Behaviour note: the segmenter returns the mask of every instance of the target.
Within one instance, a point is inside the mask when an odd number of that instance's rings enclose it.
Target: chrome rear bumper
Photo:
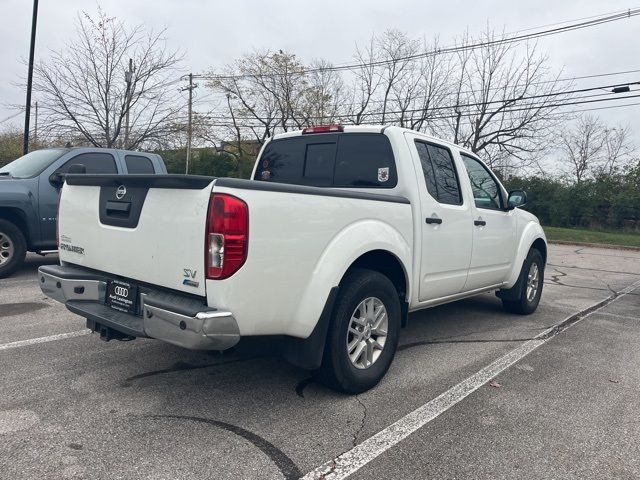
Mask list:
[[[141,287],[138,302],[140,315],[134,315],[114,310],[105,304],[107,283],[110,279],[108,275],[72,266],[41,266],[37,272],[41,289],[47,296],[66,305],[69,310],[86,318],[88,326],[95,331],[102,331],[103,328],[112,329],[128,337],[150,337],[189,349],[202,350],[223,350],[233,347],[241,339],[237,323],[231,312],[218,310],[207,306],[200,300],[195,300],[191,297],[148,287]]]

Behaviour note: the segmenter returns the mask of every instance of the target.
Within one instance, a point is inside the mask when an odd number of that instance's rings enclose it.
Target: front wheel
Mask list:
[[[541,253],[536,249],[531,249],[528,254],[523,265],[517,284],[511,289],[504,292],[502,300],[504,309],[513,313],[525,315],[533,313],[537,308],[542,294],[544,275],[544,261]]]
[[[24,261],[26,254],[26,241],[24,236],[18,227],[8,221],[0,219],[0,278],[4,278],[10,276]]]
[[[393,360],[399,339],[401,309],[399,296],[392,282],[385,276],[378,272],[364,269],[357,269],[347,275],[340,288],[328,333],[321,367],[316,373],[320,380],[331,388],[347,393],[360,393],[373,387],[383,378]]]

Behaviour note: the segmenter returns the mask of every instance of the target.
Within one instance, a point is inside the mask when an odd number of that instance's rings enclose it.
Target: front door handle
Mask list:
[[[474,223],[475,226],[484,226],[486,225],[486,221],[482,220],[475,220]]]
[[[441,218],[431,217],[427,217],[424,221],[428,224],[442,224],[442,220]]]

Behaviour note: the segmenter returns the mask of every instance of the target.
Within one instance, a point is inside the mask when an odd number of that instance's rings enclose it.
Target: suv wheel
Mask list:
[[[392,282],[385,276],[378,272],[362,269],[358,269],[350,273],[342,283],[333,314],[327,338],[322,364],[317,373],[320,380],[331,388],[348,393],[359,393],[370,389],[380,381],[387,371],[393,359],[398,344],[401,314],[400,298]]]
[[[541,253],[536,249],[531,249],[528,254],[523,265],[517,284],[511,289],[501,293],[503,306],[509,312],[525,315],[533,313],[537,308],[542,294],[544,275],[544,261]]]
[[[8,221],[0,219],[0,278],[5,278],[12,274],[23,262],[26,255],[26,242],[23,234],[14,224]]]

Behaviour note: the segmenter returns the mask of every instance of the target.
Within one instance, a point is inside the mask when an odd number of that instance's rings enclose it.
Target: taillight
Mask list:
[[[326,125],[307,127],[302,130],[302,134],[309,134],[328,133],[343,132],[344,130],[343,126],[334,124],[330,125]]]
[[[205,245],[206,271],[208,279],[224,279],[229,277],[239,270],[246,260],[248,248],[248,208],[246,203],[236,197],[225,194],[213,194],[210,199],[208,210]]]
[[[60,246],[59,225],[59,214],[60,210],[61,190],[58,194],[58,199],[56,215],[55,221],[56,223],[56,235],[57,249],[59,250]]]

